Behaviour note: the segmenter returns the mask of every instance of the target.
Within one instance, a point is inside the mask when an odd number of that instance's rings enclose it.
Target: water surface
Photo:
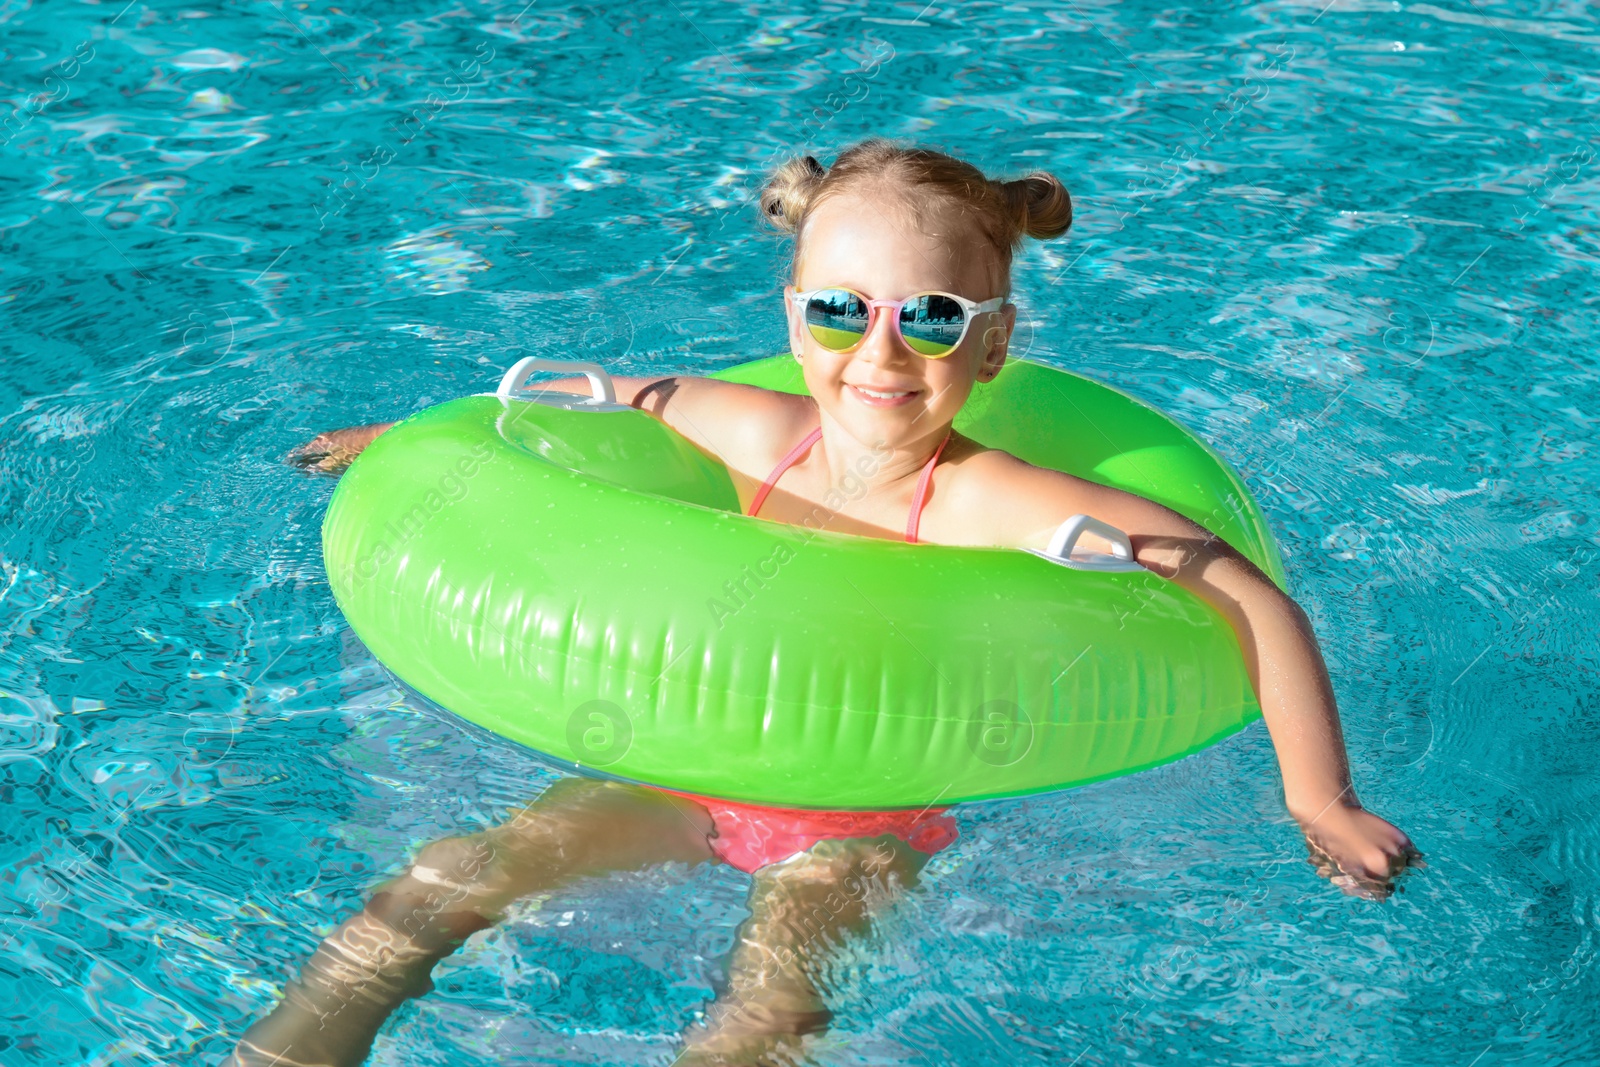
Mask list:
[[[287,468],[280,457],[319,428],[388,418],[486,387],[520,353],[599,358],[621,374],[706,371],[780,350],[782,244],[756,226],[751,197],[766,169],[796,150],[822,155],[872,132],[927,141],[1001,173],[1050,168],[1072,188],[1079,218],[1068,239],[1027,249],[1016,269],[1020,352],[1100,378],[1162,407],[1217,445],[1263,501],[1329,662],[1362,800],[1412,834],[1431,864],[1386,905],[1345,899],[1306,866],[1263,725],[1163,769],[1071,792],[964,809],[962,837],[874,941],[858,944],[832,977],[838,1025],[814,1050],[823,1064],[1546,1064],[1594,1062],[1600,986],[1593,966],[1600,866],[1596,491],[1597,19],[1571,3],[1261,3],[1215,10],[1128,3],[530,5],[21,3],[0,3],[0,981],[0,1062],[24,1064],[215,1063],[326,932],[425,841],[487,825],[555,777],[528,752],[474,730],[402,689],[349,635],[329,595],[317,535],[332,483]],[[663,1064],[705,1000],[744,908],[745,877],[710,866],[618,876],[530,905],[437,970],[438,992],[404,1009],[379,1040],[374,1064]]]

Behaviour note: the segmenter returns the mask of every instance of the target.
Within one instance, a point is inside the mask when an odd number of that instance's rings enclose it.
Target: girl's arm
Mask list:
[[[371,441],[396,423],[384,422],[332,430],[322,433],[291,451],[286,458],[289,462],[302,468],[331,473],[341,473]],[[618,401],[658,413],[657,409],[671,396],[674,378],[612,378]],[[587,378],[580,376],[539,383],[533,388],[587,395],[591,392]]]
[[[1328,673],[1308,617],[1300,606],[1236,549],[1176,512],[1130,493],[1084,483],[1078,508],[1127,532],[1136,561],[1205,599],[1229,621],[1236,633],[1280,764],[1287,808],[1304,832],[1320,874],[1329,876],[1347,892],[1382,898],[1392,889],[1392,878],[1419,856],[1404,832],[1362,808],[1353,788],[1340,722]]]

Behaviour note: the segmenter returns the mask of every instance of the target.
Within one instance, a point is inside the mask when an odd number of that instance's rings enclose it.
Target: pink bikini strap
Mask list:
[[[924,506],[933,470],[943,449],[948,442],[950,436],[948,432],[924,468],[919,479],[908,518],[906,533],[906,543],[916,544],[921,512]]]
[[[781,459],[772,472],[759,488],[751,503],[748,515],[754,517],[784,472],[809,450],[822,437],[822,429],[820,425]],[[915,491],[906,527],[906,543],[916,544],[921,512],[925,505],[933,471],[950,436],[948,432],[922,471]]]
[[[822,429],[820,425],[782,458],[768,477],[760,487],[752,501],[748,515],[754,517],[770,492],[784,472],[806,452],[822,436]]]

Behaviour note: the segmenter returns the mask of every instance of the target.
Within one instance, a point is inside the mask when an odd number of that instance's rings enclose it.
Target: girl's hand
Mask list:
[[[1328,878],[1346,894],[1381,901],[1395,891],[1394,879],[1408,867],[1425,867],[1421,854],[1403,832],[1385,820],[1357,806],[1336,802],[1308,820],[1299,820],[1307,841],[1311,863],[1320,875]]]
[[[333,430],[318,435],[310,441],[292,450],[286,457],[287,461],[302,468],[331,473],[341,473],[370,442],[395,423],[389,422]]]

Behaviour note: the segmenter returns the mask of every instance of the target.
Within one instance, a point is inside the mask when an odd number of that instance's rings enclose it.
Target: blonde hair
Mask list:
[[[843,192],[867,188],[889,189],[905,197],[916,193],[956,207],[990,243],[998,257],[1002,280],[1008,281],[1011,262],[1024,237],[1050,239],[1066,233],[1072,222],[1071,198],[1059,178],[1039,170],[1016,180],[993,181],[971,164],[932,149],[902,146],[883,138],[871,138],[845,149],[827,169],[811,156],[787,160],[771,174],[762,189],[759,202],[762,215],[782,230],[796,235],[795,258],[797,262],[806,222],[825,199]]]

